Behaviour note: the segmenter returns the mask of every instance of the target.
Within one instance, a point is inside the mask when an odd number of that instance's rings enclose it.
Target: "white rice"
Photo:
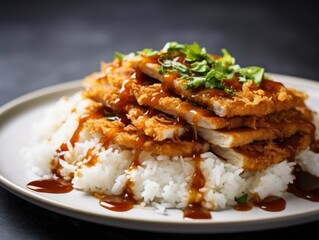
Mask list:
[[[132,171],[128,169],[134,157],[134,150],[126,150],[114,144],[105,150],[99,143],[100,135],[92,135],[83,129],[80,139],[73,148],[68,142],[69,151],[64,154],[64,160],[59,157],[59,161],[62,166],[61,174],[66,180],[74,175],[72,181],[74,188],[87,192],[96,192],[104,194],[117,195],[123,191],[129,178],[132,183],[134,195],[141,205],[154,207],[162,214],[166,208],[182,208],[188,203],[188,192],[194,170],[194,162],[192,158],[157,155],[142,151],[140,155],[141,165]],[[287,188],[288,184],[293,182],[292,171],[294,164],[284,161],[259,172],[243,172],[242,168],[226,163],[211,152],[201,154],[202,161],[200,166],[206,181],[205,186],[201,189],[205,202],[205,207],[215,210],[236,204],[235,199],[245,194],[258,194],[262,199],[270,195],[280,196]],[[80,92],[69,98],[63,98],[46,112],[44,119],[37,123],[35,129],[36,144],[22,149],[22,156],[26,159],[31,170],[43,178],[52,177],[50,163],[57,148],[64,142],[69,140],[78,125],[78,118],[86,112],[86,107],[90,104],[90,100],[82,98]],[[298,156],[300,166],[318,176],[319,168],[319,154],[315,154],[309,151],[305,151]],[[89,167],[84,164],[90,159],[85,159],[87,151],[94,146],[99,158],[94,166]]]

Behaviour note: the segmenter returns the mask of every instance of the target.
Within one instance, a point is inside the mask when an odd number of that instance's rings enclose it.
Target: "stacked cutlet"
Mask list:
[[[246,170],[260,170],[286,159],[291,159],[309,146],[313,138],[314,127],[312,123],[312,114],[305,104],[306,95],[296,90],[287,88],[282,84],[265,77],[262,68],[255,67],[241,68],[235,64],[234,60],[224,49],[222,57],[209,55],[196,44],[190,45],[183,45],[175,43],[169,43],[160,51],[145,50],[129,56],[121,56],[110,63],[102,63],[101,72],[92,74],[85,79],[86,96],[99,102],[108,108],[119,119],[125,117],[128,121],[122,121],[123,125],[120,129],[122,137],[115,137],[115,143],[131,148],[136,148],[137,143],[139,149],[172,156],[189,156],[210,150],[227,161]],[[106,134],[110,124],[105,121],[97,123],[91,123],[90,129]],[[146,136],[143,141],[136,141],[142,136]]]

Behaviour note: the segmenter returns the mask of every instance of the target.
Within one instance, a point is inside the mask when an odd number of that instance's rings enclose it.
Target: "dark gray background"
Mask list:
[[[224,47],[235,56],[238,63],[242,66],[255,65],[264,66],[268,72],[280,73],[318,80],[319,66],[318,62],[319,54],[318,8],[314,1],[299,1],[295,3],[288,1],[269,1],[262,3],[257,1],[134,1],[89,1],[0,1],[0,105],[25,93],[50,85],[82,78],[90,73],[99,69],[99,62],[112,60],[115,50],[125,53],[146,48],[160,48],[168,41],[179,41],[183,43],[197,42],[210,52],[217,53]],[[111,239],[190,239],[198,236],[151,233],[114,228],[81,221],[51,212],[29,203],[0,188],[0,239],[59,239],[69,232],[74,237],[84,236],[91,237],[96,236]],[[292,237],[309,238],[317,233],[318,222],[298,226],[267,231],[214,236],[208,234],[199,236],[203,239],[223,238],[240,239],[270,238],[287,239]]]

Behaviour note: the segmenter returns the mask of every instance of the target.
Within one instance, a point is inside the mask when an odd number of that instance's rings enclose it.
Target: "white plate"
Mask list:
[[[319,203],[312,202],[297,198],[290,194],[286,196],[287,205],[285,210],[280,212],[267,212],[255,207],[251,211],[241,212],[229,209],[212,213],[213,219],[185,221],[180,210],[169,210],[167,215],[160,215],[152,211],[140,208],[135,208],[127,212],[113,212],[99,206],[98,200],[91,196],[76,190],[66,194],[51,194],[34,192],[25,187],[28,182],[36,180],[36,176],[27,171],[25,163],[18,153],[21,147],[28,144],[31,134],[30,126],[43,115],[43,110],[63,96],[69,95],[81,89],[81,81],[75,81],[50,87],[33,92],[10,102],[0,108],[0,184],[13,193],[35,204],[59,213],[81,219],[102,224],[134,229],[168,232],[191,233],[207,233],[249,231],[254,230],[275,228],[303,223],[319,219]],[[319,83],[295,77],[273,74],[273,79],[283,82],[287,86],[296,88],[307,92],[311,96],[307,103],[312,109],[319,112]]]

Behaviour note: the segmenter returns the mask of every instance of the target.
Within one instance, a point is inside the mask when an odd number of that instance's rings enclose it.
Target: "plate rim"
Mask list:
[[[263,230],[295,225],[312,221],[319,219],[319,208],[315,211],[309,211],[296,214],[292,214],[280,217],[260,219],[257,220],[247,219],[240,222],[227,220],[227,221],[214,222],[205,220],[193,221],[167,221],[159,219],[155,220],[149,220],[133,219],[129,217],[114,216],[110,216],[97,213],[92,213],[73,207],[67,205],[34,192],[30,192],[17,184],[5,178],[2,174],[0,169],[0,186],[21,198],[41,207],[67,216],[77,218],[86,221],[118,227],[123,227],[137,230],[156,231],[165,231],[177,233],[217,233],[228,232],[241,232],[250,230],[242,226],[249,225],[253,222],[254,226],[252,230]],[[63,92],[80,90],[82,87],[82,80],[75,80],[49,86],[27,93],[6,103],[0,107],[0,120],[9,111],[14,108],[31,101],[35,101],[40,98],[50,95],[59,94]],[[315,86],[319,89],[319,85],[317,81],[293,76],[274,73],[269,73],[274,79],[279,78],[286,78],[291,79],[294,85],[301,81],[304,87],[306,82],[308,85]],[[190,225],[195,226],[195,228],[184,228]],[[227,225],[226,229],[222,226]],[[87,218],[88,214],[90,218]]]

